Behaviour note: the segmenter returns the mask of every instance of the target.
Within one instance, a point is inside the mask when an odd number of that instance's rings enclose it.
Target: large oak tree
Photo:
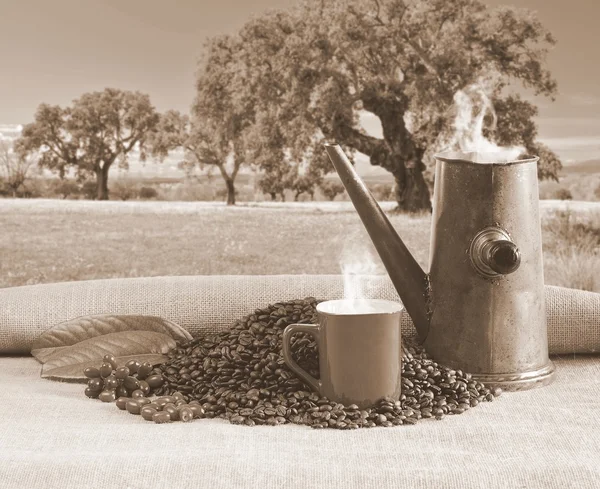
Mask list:
[[[236,91],[234,107],[253,107],[253,134],[269,134],[270,140],[259,146],[254,155],[268,166],[316,158],[318,167],[326,168],[319,148],[324,140],[336,141],[351,152],[358,151],[368,156],[371,163],[387,170],[394,176],[399,209],[410,211],[430,208],[430,197],[424,174],[432,152],[441,149],[440,142],[451,131],[453,119],[452,107],[454,94],[484,77],[491,81],[490,96],[498,111],[497,126],[487,129],[490,136],[501,144],[524,145],[530,153],[541,153],[540,177],[555,177],[561,163],[552,152],[536,143],[535,105],[509,90],[513,86],[524,87],[536,95],[554,97],[557,85],[545,65],[546,53],[555,41],[531,13],[510,7],[492,8],[477,0],[307,0],[295,9],[270,13],[249,21],[239,32],[237,61],[227,81]],[[373,137],[362,128],[359,122],[360,111],[368,111],[380,120],[383,137]]]
[[[145,160],[147,138],[158,122],[158,115],[148,96],[141,93],[108,88],[101,92],[86,93],[74,101],[71,107],[62,108],[41,103],[36,113],[34,122],[24,126],[20,137],[15,144],[18,151],[24,155],[36,151],[39,157],[38,165],[57,172],[62,176],[71,168],[81,180],[96,175],[96,199],[101,200],[108,200],[108,176],[111,166],[117,161],[126,167],[128,156],[135,150],[139,151],[140,160]]]

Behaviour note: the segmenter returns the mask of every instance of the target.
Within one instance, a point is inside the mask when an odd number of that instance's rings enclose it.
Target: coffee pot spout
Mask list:
[[[419,336],[422,341],[427,337],[430,322],[428,309],[429,297],[429,288],[428,277],[411,254],[364,183],[339,145],[326,145],[327,153],[343,184],[384,265],[389,276],[416,328]]]

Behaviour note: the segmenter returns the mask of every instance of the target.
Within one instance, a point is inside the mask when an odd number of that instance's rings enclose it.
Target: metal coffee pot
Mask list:
[[[437,155],[434,191],[429,274],[425,273],[413,257],[339,146],[327,145],[327,152],[361,219],[408,313],[412,319],[424,348],[439,363],[472,374],[475,380],[511,391],[527,389],[548,384],[554,376],[554,367],[548,356],[537,172],[537,156],[506,162],[480,163],[471,153],[445,153]]]

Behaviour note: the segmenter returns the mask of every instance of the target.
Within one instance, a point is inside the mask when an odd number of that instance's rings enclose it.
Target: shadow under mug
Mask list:
[[[284,329],[282,340],[283,358],[289,368],[321,395],[333,401],[348,405],[355,404],[362,408],[371,406],[384,397],[400,398],[401,386],[402,348],[400,318],[403,307],[400,303],[384,300],[334,300],[318,303],[317,308],[319,324],[291,324]],[[314,336],[318,347],[320,379],[316,379],[298,365],[291,355],[291,339],[293,334],[299,332],[308,333]]]

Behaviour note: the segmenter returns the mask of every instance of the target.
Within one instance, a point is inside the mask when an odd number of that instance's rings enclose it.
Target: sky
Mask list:
[[[284,8],[293,4],[296,0],[42,0],[0,0],[0,132],[9,130],[16,125],[31,122],[37,106],[42,102],[66,106],[83,93],[103,89],[108,86],[147,93],[160,112],[171,108],[187,112],[194,96],[194,75],[205,38],[223,33],[233,33],[251,17],[273,8]],[[565,163],[600,158],[600,30],[597,26],[600,15],[600,0],[512,0],[483,0],[491,6],[509,4],[537,11],[538,17],[559,41],[548,57],[548,65],[558,82],[559,94],[555,102],[545,98],[536,99],[539,109],[539,139],[556,151]],[[378,133],[377,123],[368,117],[363,125],[371,132]]]

